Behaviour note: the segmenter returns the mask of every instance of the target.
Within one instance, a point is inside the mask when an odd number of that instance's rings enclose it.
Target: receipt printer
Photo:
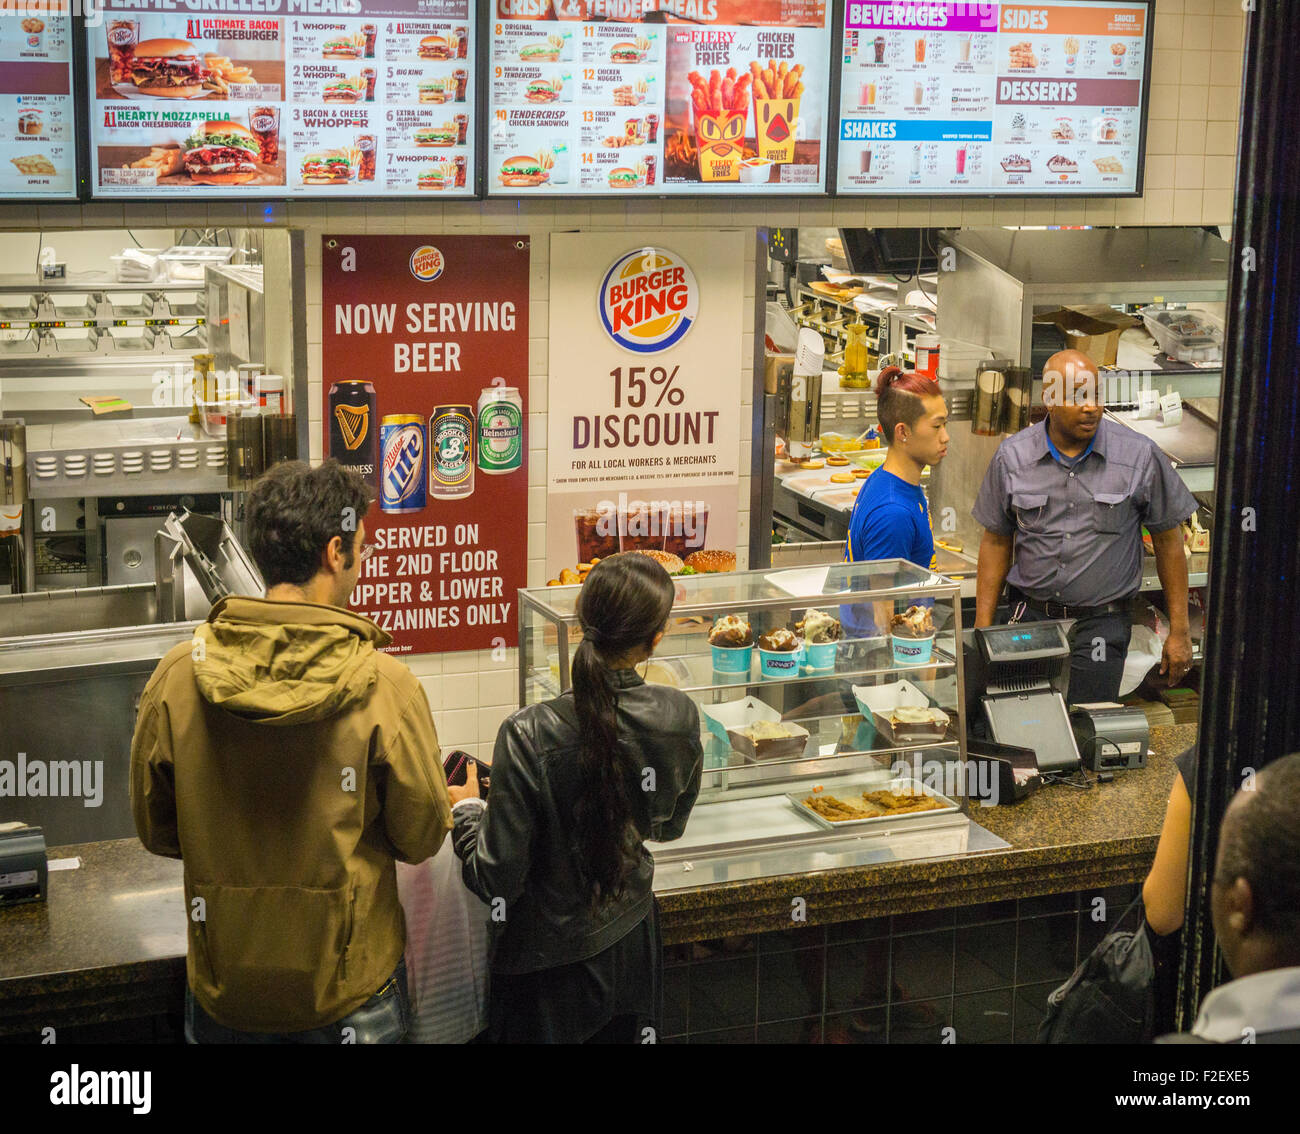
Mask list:
[[[1071,726],[1084,766],[1093,771],[1113,771],[1145,768],[1150,738],[1149,724],[1142,710],[1115,703],[1091,703],[1072,706],[1070,716]]]
[[[47,864],[45,840],[42,829],[19,823],[0,824],[0,909],[19,903],[44,900],[47,892]]]

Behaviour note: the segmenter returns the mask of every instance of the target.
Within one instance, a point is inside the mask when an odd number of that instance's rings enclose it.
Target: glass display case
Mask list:
[[[847,865],[964,852],[969,828],[964,778],[966,747],[960,584],[903,560],[890,560],[678,577],[670,624],[654,657],[638,669],[646,680],[677,687],[699,706],[704,765],[701,792],[683,840],[654,848],[657,890]],[[556,697],[569,688],[571,657],[582,637],[574,609],[580,586],[554,586],[520,591],[519,703],[523,706]]]

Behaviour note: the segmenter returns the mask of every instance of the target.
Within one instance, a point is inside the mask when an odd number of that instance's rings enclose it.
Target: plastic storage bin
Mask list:
[[[1147,330],[1156,340],[1161,350],[1173,360],[1188,363],[1200,362],[1209,363],[1222,361],[1223,323],[1217,316],[1202,310],[1192,310],[1185,306],[1172,304],[1155,304],[1141,308],[1139,312]]]
[[[171,282],[189,283],[202,282],[205,278],[206,267],[224,265],[233,257],[235,249],[231,247],[193,246],[173,246],[158,256],[166,279]]]

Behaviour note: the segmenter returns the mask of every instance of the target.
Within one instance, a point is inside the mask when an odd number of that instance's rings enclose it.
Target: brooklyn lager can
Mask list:
[[[376,456],[377,412],[375,391],[371,383],[362,381],[341,381],[332,384],[329,391],[329,456],[363,476],[371,486],[377,487],[376,472]]]
[[[422,511],[426,503],[425,470],[425,437],[423,420],[418,414],[386,415],[381,421],[380,438],[381,460],[380,505],[383,513],[398,514]]]
[[[430,474],[431,496],[440,499],[459,498],[471,495],[474,489],[474,447],[475,419],[473,407],[466,405],[437,406],[429,419],[430,453]]]
[[[516,387],[489,387],[482,391],[477,406],[478,468],[486,474],[494,475],[512,472],[522,468],[523,434],[522,400]]]

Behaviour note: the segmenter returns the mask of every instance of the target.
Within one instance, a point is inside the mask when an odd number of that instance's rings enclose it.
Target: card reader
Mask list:
[[[44,900],[47,892],[47,864],[45,840],[42,828],[29,826],[21,823],[0,824],[0,908],[21,903]]]
[[[1078,769],[1081,762],[1065,703],[1071,649],[1067,635],[1068,621],[1049,620],[981,628],[974,630],[973,677],[993,741],[1034,750],[1041,774],[1068,773]]]

